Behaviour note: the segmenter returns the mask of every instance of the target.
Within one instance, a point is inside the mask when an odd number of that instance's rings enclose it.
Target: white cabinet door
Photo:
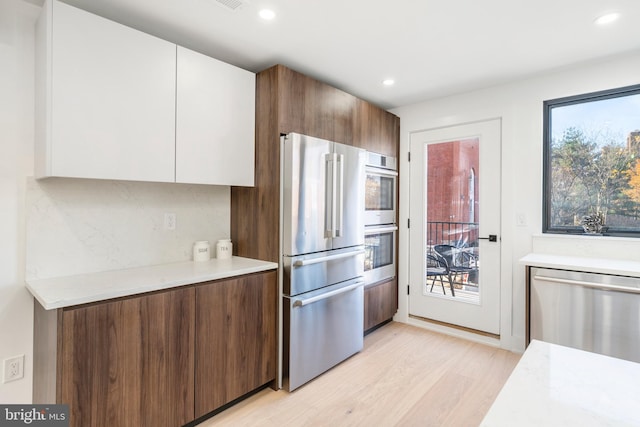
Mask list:
[[[176,182],[244,186],[254,186],[255,82],[255,74],[179,46],[177,50],[177,109],[176,132]]]
[[[48,1],[44,7],[53,7],[47,11],[52,14],[51,71],[51,122],[46,171],[39,175],[147,181],[173,182],[175,177],[175,78],[176,45],[54,0],[51,6]]]

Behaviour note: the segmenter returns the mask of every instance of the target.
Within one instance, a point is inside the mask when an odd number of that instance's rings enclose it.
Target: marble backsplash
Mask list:
[[[225,186],[174,184],[100,180],[53,178],[43,180],[28,178],[26,201],[27,222],[26,229],[26,279],[47,278],[191,260],[194,241],[209,240],[213,249],[218,239],[230,238],[230,188]],[[164,228],[164,213],[176,214],[176,230]]]

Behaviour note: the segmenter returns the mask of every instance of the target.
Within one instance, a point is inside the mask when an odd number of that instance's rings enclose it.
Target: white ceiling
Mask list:
[[[393,108],[433,98],[490,86],[582,62],[589,61],[640,49],[640,0],[314,0],[252,0],[236,11],[221,7],[216,0],[64,0],[71,4],[246,69],[256,72],[280,63],[386,108]],[[622,12],[621,18],[609,27],[598,27],[593,24],[595,17],[612,10]],[[258,17],[258,10],[268,6],[278,14],[273,21],[264,21]],[[383,87],[381,80],[392,77],[397,83],[392,87]]]

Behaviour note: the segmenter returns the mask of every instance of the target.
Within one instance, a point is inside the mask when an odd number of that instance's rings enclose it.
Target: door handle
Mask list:
[[[477,239],[482,240],[488,240],[490,242],[497,242],[497,235],[490,234],[488,237],[480,237]]]
[[[598,283],[558,278],[535,275],[534,278],[535,281],[543,281],[578,286],[592,288],[609,291],[616,291],[636,294],[640,294],[640,289],[623,286]]]
[[[360,281],[348,286],[319,295],[305,299],[296,299],[293,303],[293,307],[303,307],[306,305],[311,304],[315,302],[327,299],[332,297],[338,295],[351,291],[360,287],[364,286],[365,282],[363,281]]]
[[[334,238],[335,218],[335,188],[336,182],[335,163],[334,165],[335,157],[333,153],[327,153],[325,159],[325,234],[325,238]]]
[[[340,259],[352,257],[358,255],[366,253],[364,249],[360,249],[354,251],[346,252],[338,254],[315,258],[299,260],[296,261],[292,264],[296,267],[299,267],[321,263],[327,262]]]
[[[336,155],[337,174],[338,182],[337,186],[338,195],[335,197],[337,205],[337,225],[333,227],[335,228],[334,237],[340,237],[343,235],[342,231],[343,227],[344,201],[344,155],[340,154],[341,155]]]

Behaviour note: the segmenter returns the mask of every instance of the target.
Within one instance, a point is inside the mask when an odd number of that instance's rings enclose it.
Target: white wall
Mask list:
[[[41,8],[21,0],[0,0],[0,146],[2,150],[0,157],[0,359],[25,354],[25,379],[4,384],[0,383],[0,403],[30,403],[32,398],[33,299],[24,285],[25,278],[47,277],[184,260],[190,259],[193,240],[228,238],[230,225],[229,187],[65,179],[36,181],[32,178],[34,158],[34,25]],[[177,213],[177,228],[173,233],[163,229],[164,212]]]
[[[207,240],[214,246],[217,240],[230,238],[230,187],[220,186],[58,178],[41,180],[28,178],[26,198],[26,280],[46,278],[191,260],[194,241]],[[176,214],[176,230],[164,228],[164,213]]]
[[[31,371],[33,328],[33,300],[24,286],[25,264],[25,212],[26,176],[33,174],[33,158],[34,76],[33,72],[34,52],[34,23],[40,8],[20,0],[0,0],[0,146],[2,150],[0,157],[0,360],[24,353],[27,367],[24,379],[0,385],[0,403],[27,403],[31,401]]]
[[[401,118],[401,204],[400,208],[401,224],[408,215],[408,168],[407,155],[410,132],[500,117],[502,121],[502,216],[501,279],[502,283],[501,306],[501,346],[518,351],[524,350],[525,328],[525,286],[524,269],[517,260],[531,251],[533,235],[540,235],[542,227],[542,106],[543,100],[631,85],[640,83],[640,52],[634,52],[626,55],[564,69],[533,78],[491,88],[429,101],[391,110]],[[408,233],[406,228],[401,228],[399,255],[401,261],[399,275],[399,290],[404,290],[408,281]],[[591,256],[611,257],[610,242],[589,237],[579,237],[581,247],[588,246],[590,250],[580,252]],[[572,255],[575,245],[567,245],[561,237],[544,236],[545,248]],[[397,320],[408,321],[406,292],[400,292],[399,310]],[[626,246],[640,261],[640,241],[633,240]],[[516,214],[525,214],[527,226],[516,226]]]

